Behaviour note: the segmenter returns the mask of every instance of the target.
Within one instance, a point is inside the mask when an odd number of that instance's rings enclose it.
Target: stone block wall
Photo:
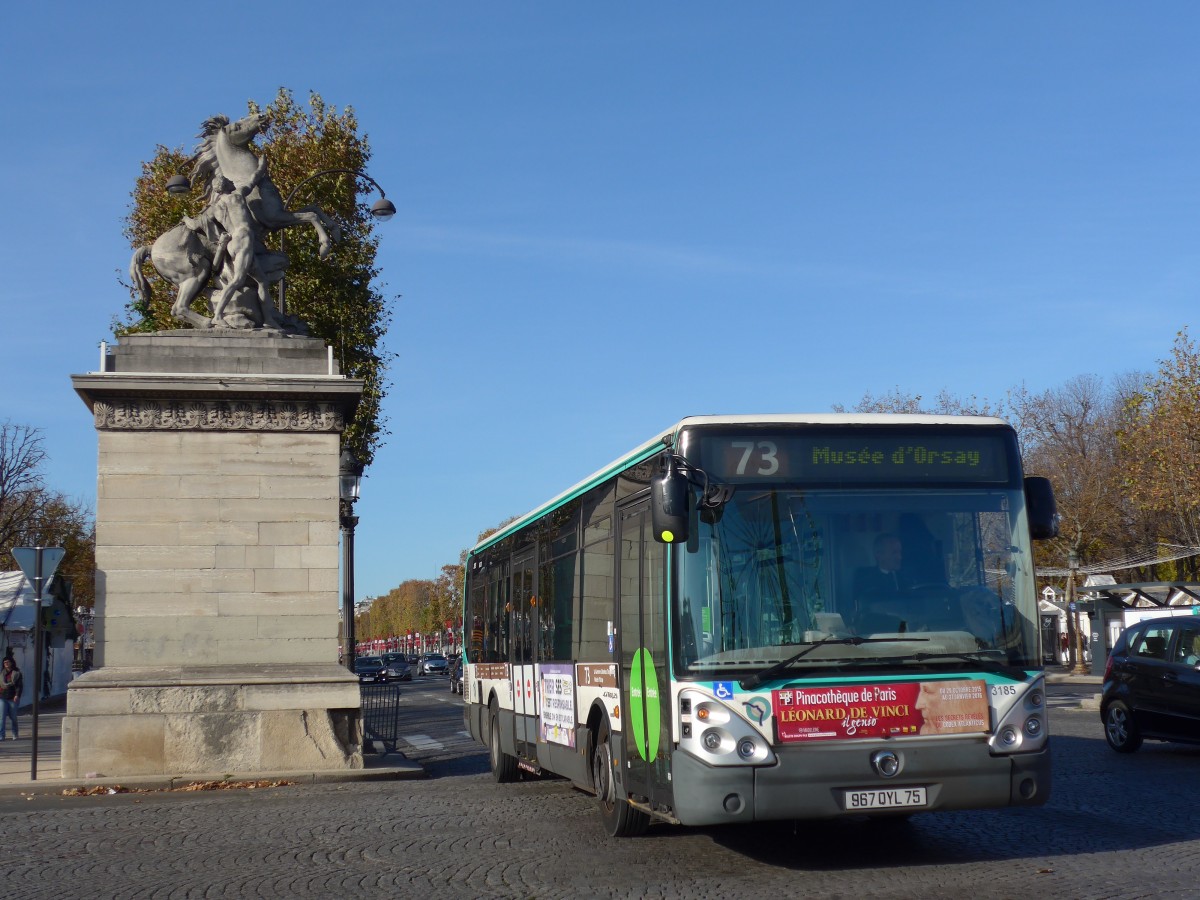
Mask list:
[[[76,390],[92,412],[98,438],[96,668],[71,683],[63,725],[63,776],[210,773],[361,768],[361,704],[356,676],[337,664],[339,614],[339,438],[362,396],[363,382],[338,376],[322,341],[266,333],[184,331],[124,337],[101,371],[71,377]]]
[[[338,599],[338,435],[236,431],[206,432],[99,431],[97,558],[98,666],[185,664],[296,663],[337,659]]]

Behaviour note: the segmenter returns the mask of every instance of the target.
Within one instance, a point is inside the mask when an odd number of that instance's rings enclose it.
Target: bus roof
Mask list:
[[[473,555],[537,518],[553,510],[589,488],[659,452],[684,427],[712,425],[833,425],[944,426],[1007,427],[1008,423],[998,417],[913,414],[866,413],[800,413],[796,414],[723,415],[689,416],[605,466],[553,498],[504,526],[474,546],[468,555]]]

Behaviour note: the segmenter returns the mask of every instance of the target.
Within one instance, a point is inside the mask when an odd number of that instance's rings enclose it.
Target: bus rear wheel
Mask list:
[[[499,722],[497,709],[493,706],[490,710],[489,723],[489,755],[491,770],[494,780],[499,783],[505,783],[517,780],[518,775],[517,758],[504,752],[501,747]]]
[[[593,787],[595,787],[606,832],[612,837],[629,837],[641,835],[646,831],[650,820],[646,813],[631,806],[625,798],[617,797],[616,785],[613,775],[613,757],[608,723],[604,722],[599,729],[592,758]]]

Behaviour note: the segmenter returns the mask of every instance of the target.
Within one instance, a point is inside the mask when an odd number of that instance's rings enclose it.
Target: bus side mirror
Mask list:
[[[689,536],[688,489],[688,478],[671,466],[665,474],[653,479],[651,485],[651,514],[654,537],[656,541],[669,544],[686,542]]]
[[[1049,479],[1041,476],[1027,476],[1024,480],[1026,507],[1029,524],[1030,535],[1033,540],[1043,540],[1057,537],[1059,533],[1059,517],[1052,487]]]

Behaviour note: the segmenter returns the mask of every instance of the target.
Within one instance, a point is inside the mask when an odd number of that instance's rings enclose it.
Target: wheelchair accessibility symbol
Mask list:
[[[717,699],[726,700],[732,699],[734,695],[733,686],[733,682],[714,682],[714,694]]]

